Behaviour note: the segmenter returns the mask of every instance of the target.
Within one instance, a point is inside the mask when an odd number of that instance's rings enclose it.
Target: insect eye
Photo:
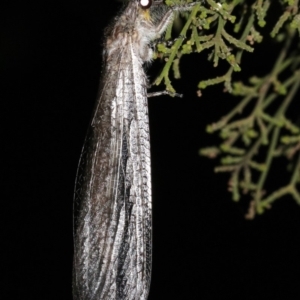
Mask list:
[[[150,8],[152,4],[152,0],[139,0],[139,5],[140,3],[141,8],[146,9]]]

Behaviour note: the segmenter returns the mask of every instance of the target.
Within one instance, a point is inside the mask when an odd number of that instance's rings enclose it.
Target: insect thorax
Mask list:
[[[142,62],[151,61],[152,57],[152,50],[149,46],[149,43],[158,37],[156,28],[163,18],[168,9],[166,5],[161,3],[160,5],[153,6],[148,9],[141,8],[138,1],[132,0],[128,5],[120,16],[115,19],[112,25],[107,28],[106,35],[105,52],[108,57],[116,51],[119,52],[125,48],[132,47],[136,56],[142,60]]]

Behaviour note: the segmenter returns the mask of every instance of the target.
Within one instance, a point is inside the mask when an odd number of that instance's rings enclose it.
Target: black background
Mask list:
[[[103,29],[121,5],[113,1],[2,1],[0,21],[1,46],[0,50],[1,150],[1,195],[1,299],[72,299],[71,288],[72,258],[72,201],[76,168],[96,96],[101,67],[101,43]],[[199,148],[212,144],[214,140],[205,133],[205,126],[221,117],[238,100],[230,100],[222,94],[222,87],[211,88],[200,98],[196,97],[197,82],[210,77],[214,71],[204,55],[192,55],[183,59],[181,71],[183,79],[174,83],[178,91],[186,95],[183,99],[164,97],[151,98],[149,102],[150,112],[153,179],[154,248],[152,281],[149,299],[263,299],[297,299],[300,295],[298,285],[300,274],[299,238],[300,228],[300,209],[291,199],[279,200],[269,212],[253,221],[244,221],[245,207],[232,202],[226,190],[227,175],[213,175],[214,162],[198,156]],[[245,74],[251,74],[259,70],[263,75],[272,64],[276,55],[272,44],[267,48],[260,48],[257,58],[245,55]],[[159,69],[161,65],[156,65],[152,71]],[[274,179],[282,176],[275,172]]]

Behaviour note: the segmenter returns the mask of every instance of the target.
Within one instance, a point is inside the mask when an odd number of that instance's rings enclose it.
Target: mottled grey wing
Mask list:
[[[132,66],[128,65],[128,58],[132,59],[129,49],[122,49],[118,54],[111,57],[105,69],[101,91],[82,153],[76,181],[74,209],[75,214],[74,229],[74,299],[91,300],[124,299],[146,299],[149,290],[151,266],[151,200],[150,179],[150,156],[147,102],[143,70],[141,64],[136,61],[139,67],[132,71]],[[142,81],[140,87],[136,86],[136,78]]]

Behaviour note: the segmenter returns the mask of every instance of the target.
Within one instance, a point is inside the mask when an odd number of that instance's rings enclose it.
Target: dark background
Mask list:
[[[113,1],[1,1],[0,32],[1,41],[0,56],[1,150],[1,271],[2,277],[0,294],[1,299],[72,299],[71,290],[72,256],[72,201],[76,168],[96,96],[101,68],[101,42],[103,29],[121,6]],[[205,126],[221,117],[237,100],[228,100],[221,92],[222,87],[212,88],[204,92],[203,98],[196,98],[197,82],[211,76],[212,65],[206,62],[207,54],[201,56],[193,55],[182,59],[182,81],[173,82],[178,91],[186,95],[183,99],[164,97],[150,98],[149,103],[150,113],[153,178],[154,249],[152,282],[149,299],[269,299],[299,299],[300,255],[300,209],[291,199],[279,200],[269,212],[253,221],[244,221],[245,207],[230,200],[230,194],[226,192],[227,175],[214,175],[213,170],[215,163],[199,156],[199,148],[212,144],[214,139],[205,133]],[[267,71],[274,61],[274,46],[262,49],[255,63],[252,56],[245,56],[245,73],[255,73],[260,66],[260,72]],[[282,176],[274,173],[274,179]],[[155,65],[154,69],[159,69],[161,65]]]

